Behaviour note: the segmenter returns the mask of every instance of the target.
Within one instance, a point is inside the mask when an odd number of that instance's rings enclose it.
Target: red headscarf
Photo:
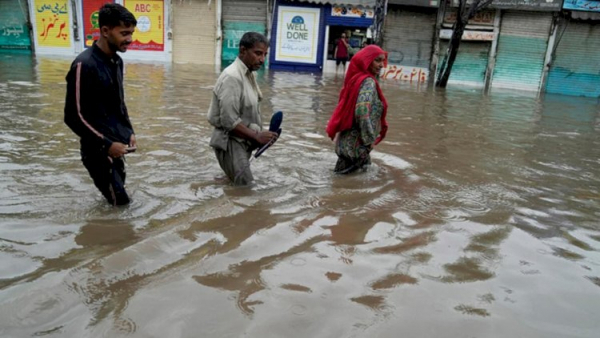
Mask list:
[[[353,124],[356,104],[362,82],[369,77],[375,79],[375,77],[369,70],[370,65],[379,55],[384,54],[387,62],[387,53],[379,47],[375,45],[369,45],[362,49],[352,57],[347,73],[344,80],[344,85],[340,93],[339,101],[330,119],[326,128],[327,133],[332,140],[335,137],[336,133],[344,130],[351,129]],[[388,128],[388,125],[385,119],[387,110],[387,102],[376,80],[375,82],[378,94],[383,106],[383,112],[381,118],[381,130],[380,135],[375,142],[376,145],[384,138]]]

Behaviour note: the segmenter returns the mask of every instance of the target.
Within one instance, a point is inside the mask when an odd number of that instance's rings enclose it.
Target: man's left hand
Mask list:
[[[135,134],[132,134],[130,138],[129,145],[129,147],[137,148],[137,143],[136,139]]]

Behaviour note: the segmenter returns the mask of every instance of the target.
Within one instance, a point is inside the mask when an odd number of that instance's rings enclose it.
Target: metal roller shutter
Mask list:
[[[487,42],[483,42],[461,41],[458,52],[449,80],[449,84],[462,84],[481,87],[485,85],[485,76],[487,68],[491,43]],[[448,40],[440,41],[440,60],[443,60],[447,52],[448,44]]]
[[[539,91],[540,87],[548,41],[552,20],[552,14],[540,12],[524,12],[508,11],[503,13],[502,18],[498,43],[498,49],[491,87],[498,88],[509,88],[523,90]]]
[[[435,31],[436,13],[437,9],[429,9],[427,8],[417,9],[409,7],[390,6],[385,22],[383,41],[384,50],[388,51],[389,63],[412,67],[416,67],[429,68],[432,51],[432,47]]]
[[[600,26],[597,22],[583,21],[585,22],[570,21],[561,36],[562,29],[559,28],[556,44],[557,44],[554,58],[548,78],[547,92],[579,96],[596,97],[600,97]]]
[[[215,64],[216,32],[216,3],[214,0],[209,6],[209,2],[205,0],[192,0],[188,1],[172,1],[174,18],[173,23],[173,62],[183,63]]]
[[[263,23],[266,27],[267,7],[267,0],[223,0],[222,7],[223,21],[227,22],[230,21],[252,22]]]

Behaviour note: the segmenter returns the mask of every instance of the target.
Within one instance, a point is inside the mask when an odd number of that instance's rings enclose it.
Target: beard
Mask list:
[[[128,47],[130,43],[123,42],[119,44],[112,41],[108,41],[109,48],[116,53],[117,51],[122,53],[126,52]]]

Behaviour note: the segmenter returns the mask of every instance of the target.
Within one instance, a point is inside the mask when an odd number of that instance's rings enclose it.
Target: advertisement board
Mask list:
[[[279,6],[278,21],[276,41],[275,60],[299,63],[315,64],[317,61],[317,55],[320,26],[320,20],[321,8],[307,8],[283,6]]]
[[[82,0],[82,9],[84,36],[84,43],[83,41],[85,47],[91,47],[94,41],[98,40],[100,33],[99,25],[98,20],[98,15],[100,7],[107,3],[114,3],[110,0]]]
[[[33,11],[35,13],[36,31],[38,46],[43,47],[71,47],[70,28],[71,30],[70,18],[67,0],[35,0]]]
[[[133,41],[129,47],[130,50],[151,51],[164,51],[164,0],[124,0],[123,5],[137,18],[137,24],[135,32],[133,36]]]

